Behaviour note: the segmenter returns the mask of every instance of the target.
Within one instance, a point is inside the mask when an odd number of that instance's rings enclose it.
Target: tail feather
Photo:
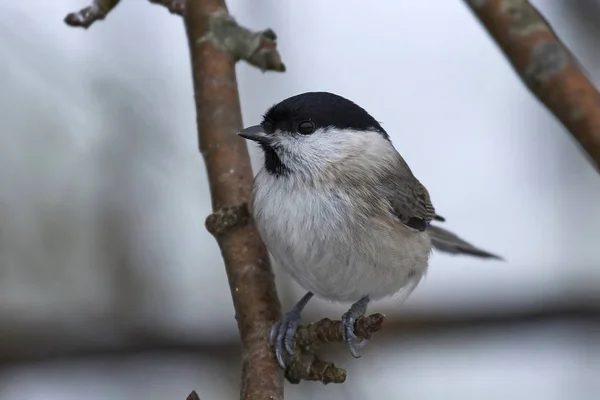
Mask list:
[[[466,254],[478,257],[495,259],[500,260],[504,260],[502,257],[480,249],[467,242],[451,232],[437,226],[429,225],[427,231],[431,238],[433,247],[440,251],[452,254]]]

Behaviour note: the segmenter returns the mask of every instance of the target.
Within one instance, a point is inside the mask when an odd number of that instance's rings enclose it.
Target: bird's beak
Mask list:
[[[268,141],[268,137],[261,125],[254,125],[256,126],[251,126],[244,129],[238,132],[238,135],[246,139],[254,141],[260,143],[265,143]]]

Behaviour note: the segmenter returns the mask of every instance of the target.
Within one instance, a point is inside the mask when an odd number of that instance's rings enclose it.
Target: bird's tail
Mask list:
[[[489,252],[480,249],[467,242],[451,232],[437,226],[430,225],[427,229],[431,239],[434,248],[440,251],[453,254],[466,254],[483,258],[489,258],[503,260],[503,258]]]

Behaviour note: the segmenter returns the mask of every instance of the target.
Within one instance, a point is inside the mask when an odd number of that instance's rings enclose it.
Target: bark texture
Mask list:
[[[188,0],[185,7],[184,19],[189,43],[196,107],[198,135],[200,150],[204,158],[208,176],[214,214],[207,219],[207,226],[218,242],[225,264],[242,344],[242,370],[241,399],[283,399],[283,372],[279,367],[268,342],[270,328],[280,317],[280,306],[276,291],[268,254],[249,215],[247,206],[251,193],[253,175],[246,143],[237,133],[243,126],[234,64],[240,59],[250,59],[257,54],[262,54],[253,64],[260,64],[262,69],[282,69],[282,65],[273,40],[261,40],[263,35],[240,27],[229,14],[224,0]]]

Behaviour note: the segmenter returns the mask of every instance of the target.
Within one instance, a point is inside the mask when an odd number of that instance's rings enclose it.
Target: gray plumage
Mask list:
[[[484,258],[488,258],[500,260],[504,258],[476,247],[457,236],[457,235],[438,226],[430,225],[427,229],[432,242],[432,246],[436,249],[440,251],[452,254],[465,254]]]
[[[415,176],[392,144],[387,133],[366,111],[348,100],[330,93],[314,92],[292,97],[271,108],[266,114],[261,125],[244,130],[239,134],[260,144],[265,154],[265,164],[255,178],[251,206],[259,233],[273,257],[309,294],[273,329],[278,358],[282,364],[282,348],[297,326],[300,312],[313,293],[330,301],[357,302],[345,315],[343,333],[354,355],[353,321],[364,311],[369,300],[381,299],[402,292],[408,294],[417,286],[427,270],[429,256],[433,247],[445,252],[491,258],[499,257],[475,247],[452,233],[431,225],[431,221],[444,221],[443,217],[437,215],[427,190]]]
[[[389,141],[383,139],[377,132],[322,129],[308,137],[298,138],[275,134],[272,139],[274,145],[281,148],[280,159],[289,171],[285,176],[275,175],[262,168],[256,177],[251,207],[260,233],[273,257],[302,286],[320,297],[335,301],[355,301],[367,294],[373,300],[393,295],[406,286],[414,287],[426,272],[432,241],[442,251],[475,255],[489,254],[475,248],[451,233],[429,225],[436,214],[426,189],[414,176],[408,166]],[[411,218],[422,219],[427,225],[427,229],[417,229],[408,225]]]

